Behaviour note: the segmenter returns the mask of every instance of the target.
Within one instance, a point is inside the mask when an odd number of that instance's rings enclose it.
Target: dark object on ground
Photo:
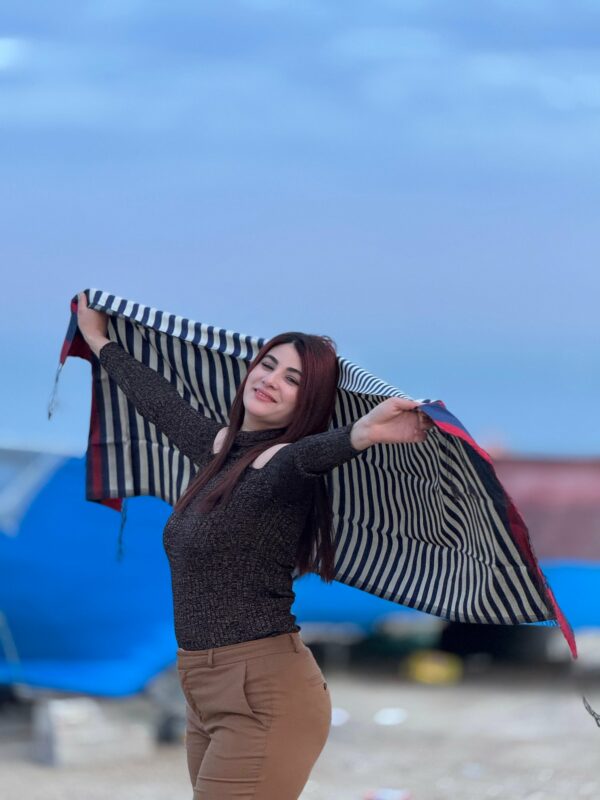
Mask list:
[[[438,649],[461,656],[466,656],[483,653],[491,656],[495,661],[528,662],[545,662],[548,658],[549,643],[554,634],[553,628],[538,626],[525,626],[479,625],[450,622],[441,632]]]

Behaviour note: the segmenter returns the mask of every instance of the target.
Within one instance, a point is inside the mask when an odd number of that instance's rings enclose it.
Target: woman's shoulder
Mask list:
[[[221,449],[224,440],[227,434],[228,426],[219,429],[217,432],[212,445],[212,454],[217,454]]]
[[[291,443],[284,443],[286,442],[273,445],[258,455],[256,459],[250,465],[255,469],[260,469],[266,465],[281,449],[287,447]]]
[[[252,468],[256,469],[260,469],[266,465],[282,448],[289,446],[292,443],[284,442],[270,446],[257,456],[251,463]],[[221,449],[229,428],[226,426],[219,429],[213,441],[212,450],[212,454],[217,454]]]

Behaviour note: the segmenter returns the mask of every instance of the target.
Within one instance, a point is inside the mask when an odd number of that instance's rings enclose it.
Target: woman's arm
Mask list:
[[[307,436],[285,447],[289,451],[286,456],[291,459],[296,473],[301,476],[308,477],[320,475],[348,461],[370,446],[376,443],[417,443],[425,441],[429,429],[433,426],[433,422],[422,412],[416,410],[419,404],[414,401],[398,398],[389,398],[354,422],[327,432]]]
[[[118,343],[108,339],[106,335],[106,314],[88,309],[84,293],[80,293],[78,315],[79,328],[90,348],[98,357],[101,365],[122,390],[141,415],[152,423],[180,449],[183,454],[196,461],[211,450],[217,431],[224,425],[206,417],[201,411],[193,409],[172,384],[155,370],[139,361],[123,349]]]
[[[299,440],[284,447],[283,460],[287,459],[293,473],[297,476],[303,478],[309,478],[319,476],[359,455],[365,447],[357,439],[357,435],[351,430],[359,423],[350,423],[344,426],[324,432],[306,436]]]

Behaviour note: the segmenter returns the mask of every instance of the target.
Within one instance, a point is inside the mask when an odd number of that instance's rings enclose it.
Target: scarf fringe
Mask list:
[[[598,727],[600,727],[600,714],[594,710],[586,699],[585,695],[582,694],[582,698],[583,702],[585,708],[595,721]]]
[[[48,420],[50,420],[54,412],[56,405],[57,399],[57,393],[58,383],[61,371],[62,371],[63,363],[59,363],[55,376],[53,386],[49,400],[47,408]]]
[[[600,728],[600,715],[590,704],[584,692],[585,675],[578,671],[574,672],[574,682],[577,693],[581,695],[582,701],[585,709],[594,720],[597,726]]]
[[[121,515],[120,526],[118,536],[117,548],[116,561],[122,561],[124,552],[123,547],[123,535],[127,517],[127,500],[123,497],[121,508]]]

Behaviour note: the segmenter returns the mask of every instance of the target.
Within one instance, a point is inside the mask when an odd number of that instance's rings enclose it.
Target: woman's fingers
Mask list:
[[[418,419],[422,427],[427,428],[427,429],[431,428],[434,424],[430,417],[423,412],[417,410]]]
[[[77,312],[78,326],[84,338],[95,336],[106,336],[107,332],[107,318],[106,314],[89,308],[85,292],[78,292],[78,307]]]
[[[383,442],[426,442],[428,431],[434,424],[429,417],[418,409],[420,403],[406,398],[397,398],[393,397],[381,402],[366,415],[373,440]]]
[[[417,424],[413,441],[420,443],[426,441],[428,432],[433,426],[433,422],[427,415],[422,412],[417,410],[416,412],[417,420]]]
[[[82,311],[88,308],[87,299],[84,291],[78,293],[78,301],[77,310],[78,318],[81,318]]]
[[[80,329],[84,323],[84,315],[88,307],[87,304],[87,300],[86,296],[84,292],[79,292],[78,295],[77,316]]]
[[[390,398],[390,401],[393,402],[394,406],[397,410],[406,411],[411,411],[416,409],[419,405],[416,401],[410,400],[406,398]]]

